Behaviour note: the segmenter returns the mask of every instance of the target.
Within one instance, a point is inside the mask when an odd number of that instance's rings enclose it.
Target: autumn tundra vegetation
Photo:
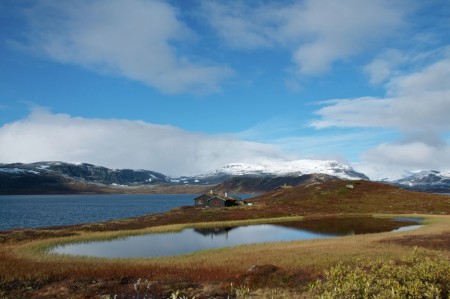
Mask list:
[[[247,200],[253,204],[219,208],[180,207],[164,213],[98,223],[40,229],[26,229],[0,232],[0,297],[9,298],[22,297],[45,298],[218,298],[450,298],[450,196],[407,191],[384,184],[366,181],[333,181],[320,184],[305,185],[267,193]],[[100,258],[49,254],[48,249],[60,244],[112,239],[125,236],[176,231],[186,228],[226,227],[259,223],[291,222],[300,220],[307,227],[312,219],[319,219],[325,225],[337,225],[344,218],[369,232],[381,224],[377,219],[391,218],[399,215],[424,219],[419,229],[392,233],[388,231],[322,239],[253,244],[195,252],[177,256],[145,258]]]

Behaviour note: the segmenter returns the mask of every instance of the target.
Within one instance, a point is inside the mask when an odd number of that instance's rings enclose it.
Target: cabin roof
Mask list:
[[[218,198],[224,201],[237,201],[242,200],[238,197],[235,197],[225,196],[217,194],[202,194],[202,195],[195,197],[194,200],[204,200],[209,201],[213,199]]]

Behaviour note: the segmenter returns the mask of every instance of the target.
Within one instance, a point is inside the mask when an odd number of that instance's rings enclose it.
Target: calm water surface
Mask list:
[[[191,194],[175,195],[153,195],[40,195],[8,196],[0,196],[0,230],[5,230],[17,228],[30,228],[66,225],[110,220],[140,216],[147,214],[163,212],[179,206],[193,205],[193,199],[196,195]],[[241,198],[250,197],[247,194]]]
[[[336,218],[331,221],[320,219],[292,222],[281,224],[267,224],[222,228],[204,228],[200,229],[188,228],[180,232],[140,235],[105,241],[96,241],[63,245],[53,248],[49,253],[113,258],[111,257],[147,257],[170,256],[189,253],[201,250],[218,248],[246,244],[327,238],[353,234],[387,231],[395,231],[410,228],[418,228],[420,225],[410,219],[406,221],[399,219],[379,219],[366,217],[348,219],[340,219]],[[365,228],[361,230],[361,223],[366,222]],[[340,222],[344,224],[340,227],[335,224]],[[308,227],[308,230],[301,227]]]

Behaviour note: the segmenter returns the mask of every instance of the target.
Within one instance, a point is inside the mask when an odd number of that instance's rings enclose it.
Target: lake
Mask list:
[[[193,199],[196,195],[191,194],[173,195],[158,195],[153,194],[149,195],[34,195],[0,196],[0,230],[5,230],[17,228],[32,228],[52,226],[69,225],[83,223],[96,222],[133,217],[156,213],[164,212],[176,207],[189,205],[193,205]],[[243,199],[249,197],[249,195],[242,195]]]
[[[179,232],[173,232],[141,235],[115,239],[106,241],[94,241],[61,245],[51,249],[49,253],[109,258],[118,257],[122,258],[143,257],[173,256],[203,250],[247,244],[328,238],[350,235],[391,231],[392,232],[418,228],[422,219],[357,217],[350,217],[346,218],[322,218],[291,222],[240,226],[234,227],[199,228],[187,228]]]

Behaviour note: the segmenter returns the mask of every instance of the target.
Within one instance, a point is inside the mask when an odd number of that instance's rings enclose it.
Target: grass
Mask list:
[[[403,236],[435,234],[447,231],[450,223],[450,216],[435,216],[430,218],[433,223],[415,231],[399,233],[388,233],[361,235],[329,239],[260,244],[256,244],[198,252],[182,256],[146,259],[107,259],[83,257],[72,257],[42,254],[50,246],[66,242],[83,241],[94,239],[106,239],[138,233],[134,231],[106,233],[102,232],[86,233],[78,237],[65,237],[60,239],[38,240],[10,247],[9,254],[0,256],[3,284],[18,280],[25,281],[37,281],[42,284],[70,278],[83,279],[94,277],[118,282],[124,277],[144,278],[150,281],[164,281],[167,286],[173,285],[173,289],[179,289],[179,283],[172,281],[174,277],[181,278],[187,286],[198,284],[217,284],[216,288],[224,290],[224,283],[243,283],[256,292],[262,287],[280,288],[288,290],[293,289],[303,293],[307,284],[318,277],[322,271],[340,262],[351,265],[355,260],[364,258],[377,259],[400,258],[408,252],[410,248],[391,243],[382,243],[387,240],[399,238]],[[142,233],[170,231],[182,229],[185,225],[165,226],[138,231]],[[252,273],[248,271],[253,265],[273,265],[272,271]],[[267,222],[261,219],[257,221],[232,222],[235,224]],[[200,223],[197,225],[203,227],[212,223]],[[213,223],[216,224],[228,225],[231,223]],[[6,254],[3,249],[1,253]]]
[[[167,298],[174,292],[196,298],[225,298],[230,295],[230,284],[243,289],[247,298],[288,298],[305,296],[308,284],[322,276],[325,269],[329,269],[341,263],[345,266],[355,266],[360,259],[395,261],[410,253],[412,247],[422,242],[418,255],[424,258],[441,254],[450,257],[450,247],[446,242],[450,241],[450,215],[431,215],[431,211],[438,214],[449,214],[449,197],[408,192],[379,184],[361,182],[342,196],[342,186],[330,184],[315,186],[294,192],[290,189],[281,194],[270,193],[254,200],[259,202],[251,207],[239,207],[227,209],[213,209],[179,208],[164,214],[152,215],[139,218],[95,224],[52,229],[5,232],[0,234],[0,297],[69,297],[78,298],[105,296],[131,297],[137,295],[134,286],[138,280],[146,281],[146,292],[159,298]],[[350,236],[333,239],[256,244],[197,252],[181,256],[144,259],[108,259],[51,255],[44,254],[49,247],[68,242],[108,239],[132,235],[180,230],[186,227],[232,226],[280,221],[292,221],[304,218],[355,214],[372,215],[379,217],[389,217],[400,214],[426,218],[426,225],[418,230],[393,233],[384,233]],[[416,194],[420,204],[409,197]],[[404,197],[411,199],[413,204],[406,203]],[[428,207],[429,202],[436,205],[432,209]],[[397,213],[400,207],[406,210]],[[209,215],[206,219],[204,210]]]
[[[412,298],[450,298],[450,260],[445,257],[441,257],[432,259],[428,257],[418,257],[415,249],[412,255],[399,261],[391,259],[387,261],[385,260],[372,261],[368,260],[360,260],[353,266],[344,266],[341,262],[325,272],[324,278],[317,281],[311,285],[311,292],[319,298],[385,298],[389,299]]]

